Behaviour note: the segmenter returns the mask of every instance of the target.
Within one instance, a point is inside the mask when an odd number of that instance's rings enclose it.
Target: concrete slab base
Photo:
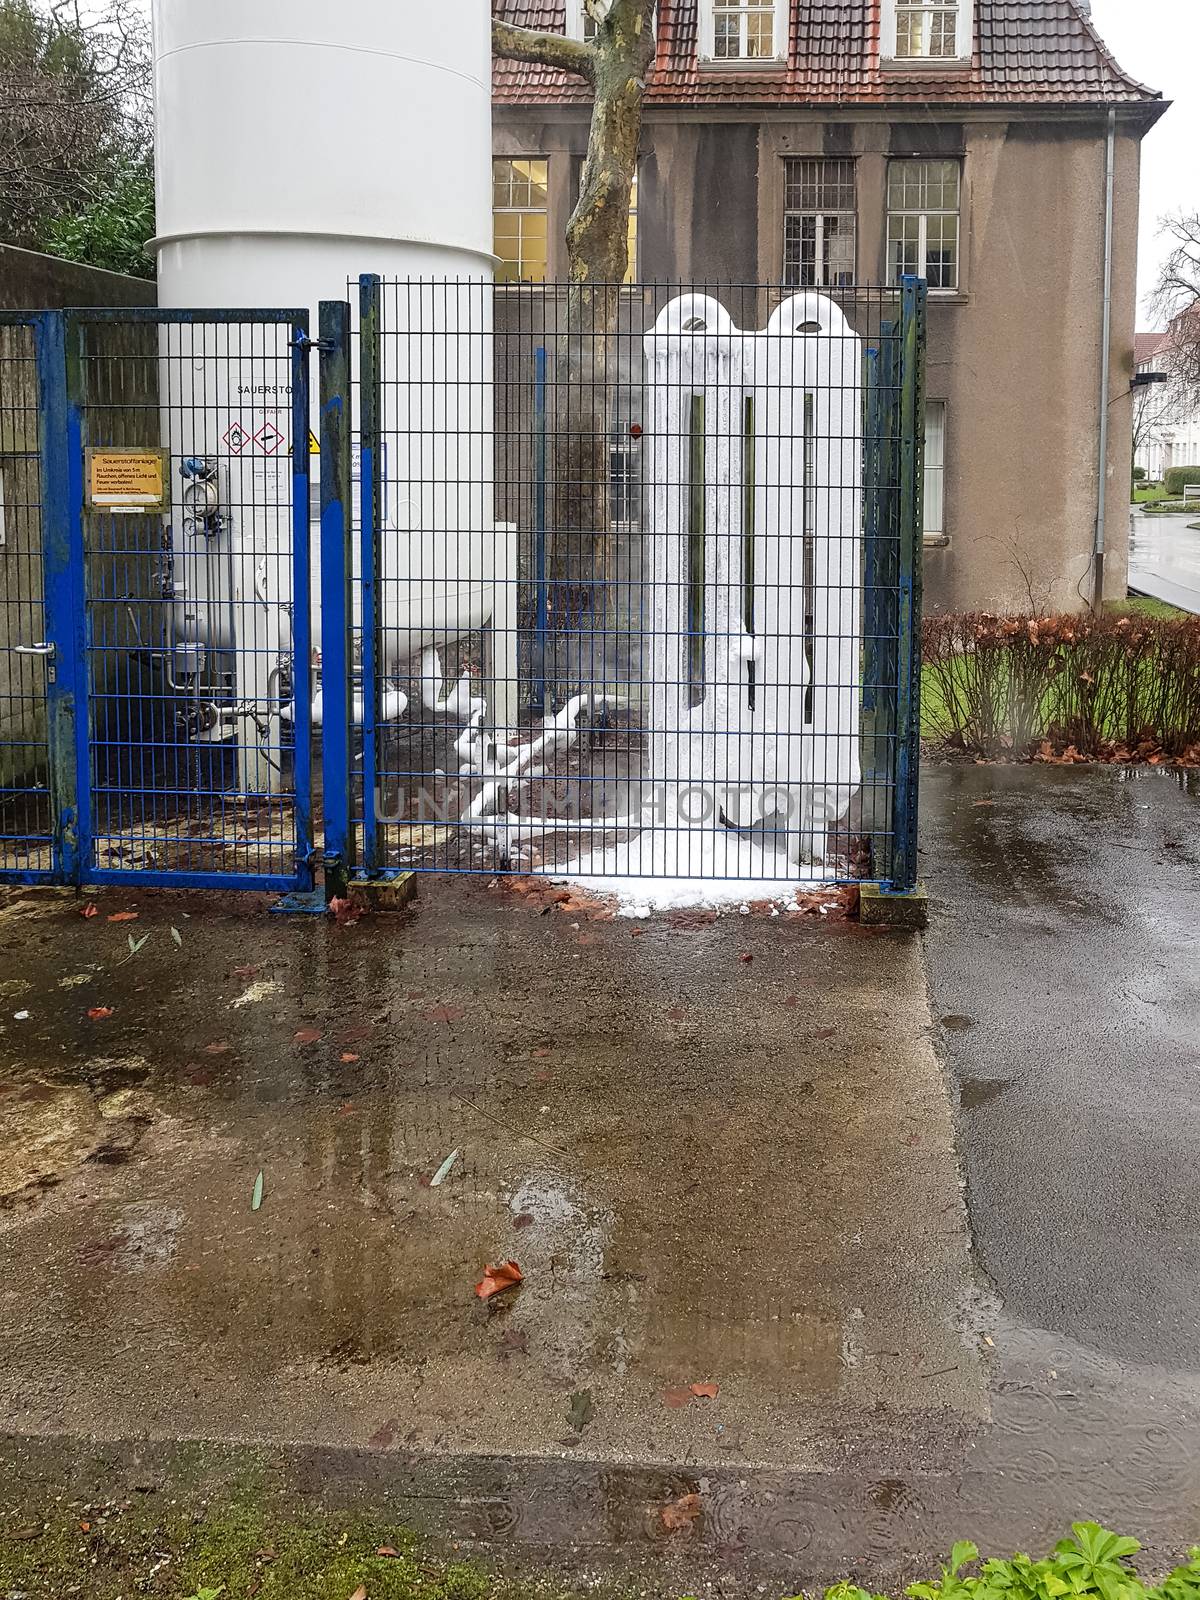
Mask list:
[[[928,923],[928,897],[925,889],[919,886],[913,890],[901,893],[889,891],[876,884],[868,884],[861,887],[859,921],[867,926],[914,930],[924,929]]]

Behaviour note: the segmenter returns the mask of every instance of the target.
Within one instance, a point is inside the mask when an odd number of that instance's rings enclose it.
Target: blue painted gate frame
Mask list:
[[[53,818],[50,868],[26,870],[0,869],[0,881],[73,885],[133,883],[143,887],[228,888],[307,892],[313,888],[315,859],[312,803],[310,498],[309,425],[309,314],[296,309],[170,310],[155,308],[88,309],[0,314],[0,324],[32,329],[38,389],[44,639],[48,647],[46,696],[47,744]],[[287,874],[97,868],[94,864],[91,826],[92,740],[85,532],[82,363],[84,329],[101,324],[272,325],[290,327],[293,452],[292,491],[292,543],[295,871]]]

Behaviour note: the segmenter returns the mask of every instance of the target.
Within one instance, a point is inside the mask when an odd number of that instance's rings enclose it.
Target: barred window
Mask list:
[[[853,160],[792,158],[785,159],[784,245],[784,282],[799,287],[845,286],[854,283],[855,267],[856,213],[855,168]]]
[[[888,173],[887,256],[889,277],[895,282],[908,273],[925,277],[931,289],[955,289],[958,285],[961,170],[958,160],[891,160]]]
[[[499,261],[496,277],[498,283],[545,281],[547,269],[548,218],[548,161],[543,158],[506,157],[493,160],[494,249]]]

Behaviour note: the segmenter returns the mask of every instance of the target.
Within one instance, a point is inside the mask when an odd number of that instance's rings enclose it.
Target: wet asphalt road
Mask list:
[[[1122,1361],[1200,1373],[1200,1228],[1197,1223],[1200,1121],[1200,775],[1150,770],[942,767],[928,770],[924,790],[924,866],[934,907],[926,946],[933,1010],[961,1099],[958,1127],[976,1254],[1011,1317]]]
[[[1130,513],[1131,542],[1128,579],[1131,590],[1151,596],[1195,614],[1200,614],[1200,532],[1195,514],[1148,514],[1135,510]]]

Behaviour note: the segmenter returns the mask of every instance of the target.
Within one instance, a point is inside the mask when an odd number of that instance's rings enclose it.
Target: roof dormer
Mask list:
[[[883,63],[902,67],[932,64],[951,67],[969,65],[973,52],[974,0],[880,0],[881,13],[880,52]]]

